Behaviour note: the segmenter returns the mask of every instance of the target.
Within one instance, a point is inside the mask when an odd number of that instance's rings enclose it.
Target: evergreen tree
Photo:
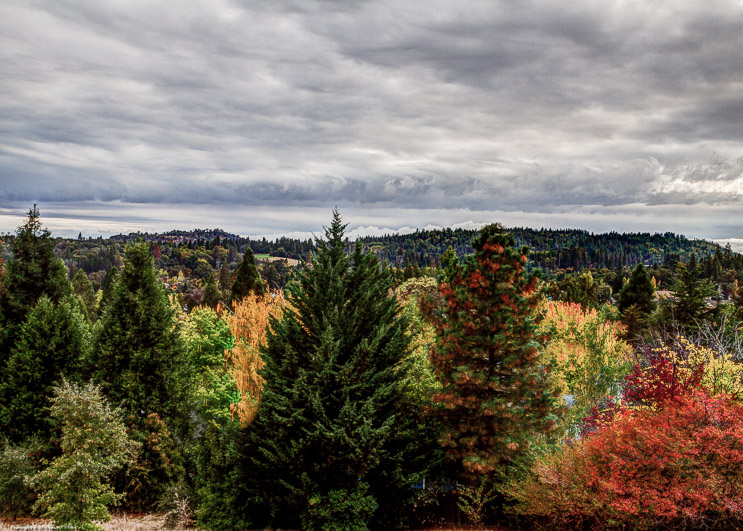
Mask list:
[[[79,269],[74,278],[72,284],[74,294],[79,297],[82,302],[86,317],[91,321],[95,320],[96,300],[95,292],[91,282],[88,277],[82,269]]]
[[[87,355],[89,347],[89,330],[74,301],[69,298],[56,304],[43,294],[20,328],[17,342],[7,363],[3,380],[0,384],[0,430],[14,441],[19,441],[35,434],[47,438],[51,429],[48,412],[48,398],[54,385],[63,375],[71,379],[78,379],[82,363]]]
[[[220,291],[224,294],[228,294],[230,291],[231,283],[230,281],[231,277],[230,270],[227,264],[225,262],[220,270],[219,277],[219,287]]]
[[[219,303],[222,299],[222,295],[219,290],[215,281],[214,275],[212,272],[208,277],[204,291],[201,301],[201,305],[207,306],[211,308],[216,308]]]
[[[547,432],[557,426],[555,391],[550,386],[540,359],[541,340],[536,331],[541,294],[536,291],[537,278],[526,274],[527,248],[516,250],[513,236],[497,224],[484,227],[472,243],[475,252],[460,263],[451,255],[442,258],[444,268],[440,286],[442,304],[424,303],[424,312],[435,327],[438,338],[430,356],[444,387],[433,398],[441,407],[436,410],[446,426],[442,444],[453,458],[460,462],[467,477],[477,486],[481,478],[502,472],[524,455],[534,434]]]
[[[238,301],[252,293],[261,296],[264,292],[264,287],[257,270],[254,256],[250,247],[247,247],[240,265],[236,273],[235,279],[231,287],[231,293],[229,303],[230,307],[234,301]]]
[[[410,346],[407,321],[400,315],[399,303],[389,296],[390,277],[382,272],[375,257],[363,253],[359,244],[352,255],[345,253],[344,228],[337,210],[326,233],[327,242],[318,240],[315,258],[285,290],[290,303],[279,322],[273,318],[263,353],[266,365],[262,373],[265,379],[258,416],[249,429],[250,445],[244,453],[253,457],[245,476],[256,478],[255,493],[267,503],[273,526],[314,526],[318,512],[332,511],[332,500],[343,494],[356,498],[367,510],[376,504],[385,509],[374,514],[373,526],[394,526],[395,511],[411,494],[410,486],[421,476],[425,454],[415,444],[425,447],[428,440],[415,440],[421,409],[409,399],[404,380]],[[364,529],[370,512],[366,510],[358,515],[355,528]]]
[[[707,281],[696,280],[698,271],[680,262],[677,267],[677,279],[672,290],[675,300],[673,307],[673,316],[678,323],[684,327],[692,327],[696,325],[698,321],[704,318],[708,312],[705,299],[715,294],[713,286]]]
[[[628,283],[623,287],[619,293],[619,311],[623,313],[629,308],[634,305],[642,315],[647,315],[652,311],[653,303],[653,289],[651,279],[642,263],[640,263],[634,269]]]
[[[15,342],[19,327],[41,296],[45,294],[56,304],[71,294],[71,288],[64,264],[54,254],[55,243],[47,229],[43,230],[38,209],[35,205],[29,212],[27,222],[18,228],[15,240],[9,245],[14,257],[7,263],[4,285],[5,289],[0,293],[0,330],[2,334],[0,338],[0,366],[5,363]]]
[[[0,299],[4,290],[5,266],[4,260],[1,253],[2,252],[2,248],[0,245]]]
[[[116,266],[112,266],[106,273],[101,290],[101,296],[98,305],[98,316],[102,315],[107,305],[112,301],[115,284],[118,278],[119,270]]]
[[[166,293],[158,280],[148,245],[142,242],[127,245],[123,268],[114,286],[110,302],[106,305],[97,330],[93,354],[95,358],[93,373],[95,379],[107,395],[137,419],[137,424],[141,427],[150,413],[155,413],[164,418],[177,420],[183,416],[183,394],[186,383],[180,379],[185,368],[184,360],[185,354],[176,326],[175,313],[168,301]]]

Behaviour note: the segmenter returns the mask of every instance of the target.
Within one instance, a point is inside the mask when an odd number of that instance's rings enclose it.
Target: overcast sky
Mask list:
[[[337,205],[351,228],[364,232],[501,222],[508,226],[573,227],[596,231],[673,231],[694,237],[743,238],[743,0],[408,1],[110,0],[0,0],[0,232],[14,231],[34,201],[55,236],[217,227],[244,235],[318,232]]]

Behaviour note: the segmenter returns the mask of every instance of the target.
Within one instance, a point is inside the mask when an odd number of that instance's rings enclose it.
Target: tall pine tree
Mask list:
[[[389,296],[391,281],[373,256],[362,253],[360,244],[350,256],[345,252],[344,225],[336,211],[325,233],[327,241],[317,241],[316,257],[285,290],[289,304],[280,321],[273,320],[263,353],[266,364],[263,373],[265,380],[258,417],[250,428],[250,443],[246,453],[254,456],[245,475],[256,478],[255,493],[266,501],[273,526],[324,526],[318,515],[342,510],[331,500],[354,499],[356,512],[345,515],[360,529],[370,521],[378,527],[394,525],[395,510],[411,495],[411,486],[422,471],[421,457],[415,449],[420,408],[411,402],[403,382],[410,345],[407,321],[401,317],[398,302]],[[371,515],[377,505],[384,508]]]
[[[169,303],[163,287],[158,280],[148,244],[141,242],[127,245],[124,264],[100,319],[94,344],[93,376],[107,395],[137,419],[141,427],[149,413],[157,413],[162,419],[177,420],[184,416],[182,396],[185,382],[178,380],[184,369],[185,352],[176,328],[175,312]]]
[[[424,311],[436,329],[438,338],[431,357],[444,388],[433,397],[440,407],[435,410],[447,426],[442,442],[452,457],[461,463],[466,477],[473,480],[500,472],[523,456],[534,434],[548,431],[556,426],[556,399],[540,361],[541,342],[536,330],[541,295],[536,290],[537,278],[526,274],[527,249],[516,250],[512,236],[499,225],[490,225],[483,228],[473,242],[474,254],[467,257],[461,265],[451,254],[447,257],[440,287],[442,302],[424,304]]]
[[[80,298],[88,320],[94,321],[96,317],[95,311],[96,309],[96,298],[95,291],[91,282],[88,277],[82,269],[79,269],[76,273],[72,283],[73,293]]]
[[[77,303],[70,297],[56,304],[48,296],[42,295],[20,328],[17,342],[12,351],[0,387],[0,430],[12,440],[17,442],[31,435],[39,435],[43,438],[48,438],[51,428],[48,410],[48,400],[55,383],[59,383],[63,375],[74,381],[78,379],[90,345],[90,334],[86,320],[79,311]]]
[[[25,320],[28,314],[42,295],[46,295],[56,304],[71,294],[71,287],[64,264],[54,253],[55,243],[49,231],[41,226],[39,209],[35,206],[29,211],[27,221],[17,229],[15,240],[9,245],[14,256],[7,263],[3,289],[0,293],[0,366],[6,362],[16,341],[20,326]]]
[[[635,267],[627,284],[623,287],[619,293],[619,311],[623,313],[632,306],[635,306],[640,313],[644,316],[648,315],[653,310],[653,297],[654,291],[651,279],[642,263]]]
[[[258,273],[253,253],[249,246],[247,247],[240,265],[236,273],[234,281],[231,288],[231,293],[229,301],[230,307],[234,301],[238,301],[252,293],[261,296],[264,292],[264,286]]]

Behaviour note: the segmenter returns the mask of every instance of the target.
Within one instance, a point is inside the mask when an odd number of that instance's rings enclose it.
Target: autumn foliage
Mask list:
[[[661,409],[622,410],[610,425],[591,436],[541,460],[535,468],[531,478],[515,487],[512,493],[520,503],[515,511],[535,525],[561,529],[660,528],[740,528],[743,522],[743,406],[726,395],[709,396],[702,391],[678,397]]]
[[[632,368],[633,353],[630,345],[620,338],[625,330],[621,324],[608,318],[608,309],[603,307],[597,309],[570,302],[548,301],[544,307],[544,317],[538,329],[541,334],[547,335],[550,339],[543,354],[543,363],[550,369],[550,376],[563,394],[571,396],[573,402],[567,422],[573,424],[593,408],[598,408],[611,397],[618,394],[623,380]],[[566,426],[569,433],[573,426]]]
[[[498,225],[485,226],[473,243],[475,253],[461,264],[454,258],[449,259],[440,287],[441,303],[430,302],[423,308],[436,330],[438,340],[431,353],[431,360],[444,387],[433,396],[438,407],[435,411],[443,420],[446,428],[442,443],[452,457],[461,462],[467,475],[473,478],[505,469],[525,452],[533,435],[556,428],[555,398],[540,360],[541,339],[536,330],[541,296],[536,290],[537,278],[526,273],[526,249],[515,249],[513,237]]]
[[[249,425],[254,419],[259,408],[263,379],[259,372],[265,365],[260,355],[260,349],[265,343],[266,333],[270,317],[280,318],[286,303],[281,291],[270,291],[264,295],[251,294],[234,303],[232,312],[226,314],[231,333],[236,342],[235,347],[225,351],[226,361],[231,370],[241,397],[239,403],[230,405],[232,415],[237,417],[244,426]]]
[[[596,529],[629,527],[638,529],[665,528],[740,528],[743,524],[743,409],[741,402],[741,366],[727,355],[693,343],[681,336],[655,348],[645,347],[639,352],[642,362],[636,364],[623,383],[623,393],[602,408],[595,407],[586,419],[582,438],[540,459],[526,480],[512,484],[512,495],[519,502],[514,511],[535,525],[567,529],[589,528]]]

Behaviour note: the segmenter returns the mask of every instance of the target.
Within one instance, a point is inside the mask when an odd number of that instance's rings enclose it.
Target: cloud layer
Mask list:
[[[241,215],[221,226],[247,235],[252,230],[311,230],[315,211],[327,214],[334,205],[363,214],[373,212],[373,227],[409,227],[513,217],[537,226],[575,221],[592,230],[616,221],[615,230],[642,230],[637,220],[648,219],[647,230],[670,230],[718,238],[743,236],[743,9],[741,1],[566,2],[548,1],[316,1],[274,2],[199,0],[183,3],[135,0],[82,3],[73,0],[9,1],[0,4],[0,194],[0,230],[12,230],[29,202],[50,206],[63,232],[83,223],[93,234],[108,230],[106,222],[156,227],[166,212],[191,226],[215,226],[206,213],[252,211],[260,220]]]

